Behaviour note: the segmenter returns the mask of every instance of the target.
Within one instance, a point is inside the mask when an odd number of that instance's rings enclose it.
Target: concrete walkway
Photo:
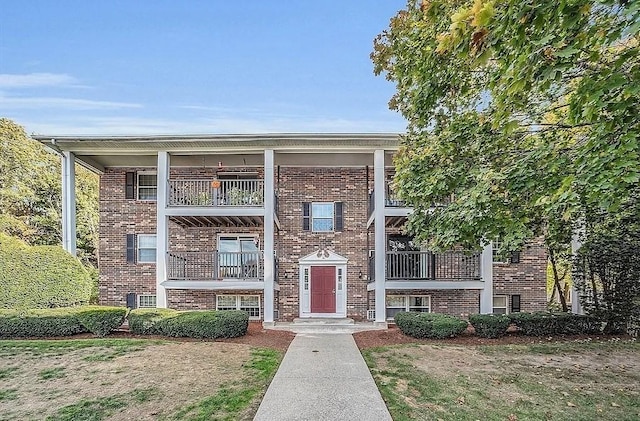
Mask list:
[[[359,351],[351,334],[343,333],[298,333],[292,342],[275,376],[266,393],[254,419],[259,421],[286,420],[365,420],[370,421],[391,420],[389,412]]]

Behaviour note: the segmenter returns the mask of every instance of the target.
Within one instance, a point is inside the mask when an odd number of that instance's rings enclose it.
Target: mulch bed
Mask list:
[[[496,339],[482,338],[474,335],[472,328],[457,337],[443,340],[427,339],[417,339],[403,334],[395,325],[391,325],[387,330],[373,330],[354,333],[353,336],[359,349],[404,344],[442,344],[468,346],[491,345],[526,344],[564,342],[585,340],[598,341],[608,341],[614,338],[625,340],[631,339],[629,335],[619,336],[600,335],[596,336],[580,335],[563,335],[544,337],[531,337],[522,335],[512,329],[506,336]],[[264,329],[261,322],[250,322],[246,336],[235,338],[210,340],[189,338],[170,338],[162,336],[148,335],[135,335],[124,329],[117,330],[108,335],[108,338],[151,339],[156,339],[187,342],[203,342],[210,341],[245,344],[256,347],[273,348],[285,353],[296,334],[286,331]],[[25,338],[23,339],[44,339],[51,340],[74,339],[85,339],[96,338],[90,332],[69,337]]]
[[[582,335],[560,335],[545,337],[535,337],[525,336],[516,332],[512,331],[502,338],[492,339],[482,338],[474,335],[472,331],[468,330],[458,337],[443,340],[429,339],[417,339],[403,334],[401,330],[394,326],[390,326],[387,330],[377,330],[358,332],[353,334],[356,343],[360,350],[369,348],[393,345],[416,343],[417,344],[442,344],[467,346],[490,345],[529,344],[533,344],[576,341],[584,340],[599,341],[607,341],[614,338],[627,339],[631,339],[631,337],[626,335],[611,336],[603,335],[594,336]]]

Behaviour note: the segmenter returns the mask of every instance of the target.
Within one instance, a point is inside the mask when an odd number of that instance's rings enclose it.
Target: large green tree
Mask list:
[[[6,118],[0,118],[0,231],[19,238],[33,245],[53,245],[61,243],[61,167],[60,158],[46,149],[43,145],[27,136],[23,128]],[[77,165],[76,183],[78,247],[81,258],[86,262],[96,263],[96,256],[98,241],[98,176]]]
[[[596,0],[409,0],[407,7],[391,19],[389,28],[376,38],[372,55],[376,74],[384,73],[398,89],[389,104],[407,119],[407,131],[396,159],[396,184],[402,198],[414,207],[407,229],[435,249],[446,249],[459,244],[475,248],[484,240],[500,237],[505,250],[519,248],[528,239],[542,234],[551,254],[566,254],[573,225],[582,220],[589,208],[614,214],[640,182],[640,56],[639,52],[640,2]],[[451,201],[448,206],[434,206],[445,198]]]

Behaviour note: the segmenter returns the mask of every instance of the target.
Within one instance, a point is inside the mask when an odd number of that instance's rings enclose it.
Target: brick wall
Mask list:
[[[524,247],[520,252],[520,263],[493,263],[494,295],[505,295],[509,296],[507,305],[511,306],[511,301],[510,296],[514,294],[521,294],[521,311],[525,312],[540,311],[547,310],[546,276],[547,258],[545,249],[541,240],[537,239]]]
[[[324,168],[282,167],[277,172],[276,187],[279,198],[279,218],[282,228],[275,231],[275,245],[279,263],[277,277],[281,289],[276,294],[275,308],[279,311],[280,320],[290,320],[299,316],[299,301],[298,259],[325,247],[347,258],[347,316],[358,320],[366,318],[366,309],[374,309],[373,292],[367,292],[368,250],[374,249],[373,230],[366,227],[368,216],[368,193],[374,182],[371,168],[368,177],[364,167]],[[155,264],[134,264],[126,262],[126,234],[154,234],[156,227],[156,203],[125,199],[125,173],[136,168],[109,168],[100,179],[100,243],[99,254],[100,270],[99,297],[102,304],[125,305],[127,292],[155,294]],[[536,242],[522,250],[519,264],[494,264],[494,290],[496,295],[521,294],[522,311],[543,310],[546,306],[546,256],[540,243]],[[219,233],[256,234],[263,245],[263,227],[183,227],[171,220],[169,227],[171,251],[211,251],[217,248],[216,242]],[[344,202],[344,228],[342,232],[316,233],[302,230],[303,216],[302,202],[337,202]],[[471,290],[437,291],[412,291],[415,295],[432,295],[432,311],[461,316],[479,311],[479,292]],[[215,308],[215,291],[199,291],[170,290],[168,294],[168,303],[171,308],[190,309]],[[172,178],[208,178],[216,173],[216,169],[206,168],[172,168]],[[407,294],[407,291],[390,291],[386,294]],[[388,233],[400,233],[399,229],[388,229]],[[252,294],[257,292],[243,291]]]
[[[282,228],[276,232],[276,247],[279,260],[279,278],[280,290],[278,306],[281,320],[290,320],[299,316],[299,294],[298,263],[299,259],[320,249],[328,249],[347,258],[347,316],[359,320],[366,318],[367,302],[366,280],[368,248],[367,239],[368,195],[367,180],[365,168],[315,168],[281,167],[277,185],[279,200],[279,218]],[[303,218],[303,202],[339,202],[344,202],[344,228],[342,232],[318,233],[302,230]]]

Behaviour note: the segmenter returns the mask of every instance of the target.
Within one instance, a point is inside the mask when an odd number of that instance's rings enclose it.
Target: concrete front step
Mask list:
[[[378,324],[371,322],[360,322],[356,323],[353,319],[330,319],[326,318],[318,319],[313,319],[295,319],[294,322],[276,322],[272,324],[264,324],[265,329],[281,330],[290,331],[296,333],[353,333],[361,331],[387,329],[386,323]]]
[[[354,325],[355,321],[350,318],[295,318],[292,324],[309,326],[312,325]]]

